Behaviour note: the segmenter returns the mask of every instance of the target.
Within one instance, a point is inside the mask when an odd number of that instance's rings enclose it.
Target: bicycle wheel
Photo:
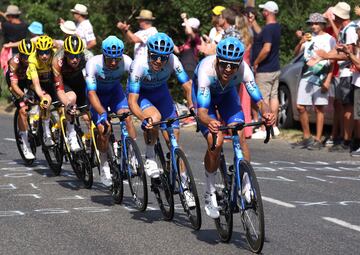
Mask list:
[[[251,188],[253,192],[253,196],[251,198],[251,203],[248,203],[243,199],[245,206],[241,211],[241,220],[243,224],[245,231],[247,240],[251,250],[256,253],[260,253],[263,247],[265,235],[264,215],[261,195],[259,185],[254,171],[250,163],[246,161],[242,160],[240,163],[239,167],[241,175],[241,182],[242,182],[244,174],[247,173],[250,181]],[[238,194],[241,194],[241,190],[238,190]]]
[[[50,125],[51,135],[54,142],[54,145],[49,147],[44,144],[44,140],[42,139],[41,138],[42,144],[42,150],[44,154],[50,168],[56,177],[57,176],[59,175],[62,169],[63,157],[63,140],[61,136],[61,132],[59,128],[55,128],[57,122],[53,115],[52,117],[51,115],[50,121]],[[41,124],[41,136],[43,139],[43,128]]]
[[[174,204],[173,193],[169,183],[169,173],[167,169],[163,152],[160,142],[159,141],[154,145],[155,155],[155,159],[159,167],[162,167],[163,171],[159,178],[151,178],[151,187],[155,195],[160,209],[162,213],[165,220],[169,221],[173,219],[174,215]]]
[[[216,194],[218,205],[220,208],[220,217],[215,220],[215,224],[219,237],[222,242],[227,242],[231,239],[233,227],[233,215],[231,209],[230,195],[231,189],[231,185],[229,182],[229,177],[227,171],[225,158],[222,150],[221,152],[220,161],[219,172],[216,176],[215,186],[216,188]]]
[[[181,149],[175,149],[175,159],[177,170],[176,181],[179,192],[180,201],[190,221],[192,226],[195,230],[199,230],[201,226],[201,210],[197,190],[190,165],[184,153]],[[180,189],[180,185],[182,185],[182,189]]]
[[[147,183],[146,176],[142,159],[140,151],[136,143],[131,137],[127,137],[125,141],[126,145],[126,152],[127,152],[125,165],[124,169],[128,177],[128,181],[132,197],[138,210],[141,211],[145,211],[147,206],[148,200]]]
[[[124,194],[123,187],[123,176],[121,172],[121,169],[120,160],[117,160],[117,156],[115,154],[113,145],[115,141],[115,138],[112,134],[109,139],[108,160],[112,177],[112,180],[113,184],[111,188],[113,198],[115,203],[120,204],[122,203],[123,199],[123,192]]]
[[[14,132],[17,148],[21,157],[25,164],[26,165],[28,166],[32,165],[35,159],[26,159],[23,152],[23,143],[19,132],[20,132],[18,127],[19,109],[16,109],[14,116]],[[34,155],[36,154],[36,143],[35,138],[31,132],[28,132],[28,141],[30,145],[31,150]],[[28,130],[30,130],[29,127]]]

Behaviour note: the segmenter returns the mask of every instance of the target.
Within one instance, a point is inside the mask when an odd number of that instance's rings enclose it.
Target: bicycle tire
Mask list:
[[[131,137],[127,137],[125,141],[127,154],[126,156],[125,165],[124,169],[127,175],[131,194],[137,209],[140,211],[145,211],[147,207],[148,201],[148,196],[146,175],[144,169],[143,161],[141,155],[140,151],[135,141]],[[135,161],[132,159],[136,159],[136,163],[132,161]],[[129,154],[133,152],[133,155]],[[139,189],[136,187],[139,186]]]
[[[165,159],[161,145],[159,139],[154,147],[155,153],[155,159],[158,165],[158,166],[162,166],[163,172],[158,178],[151,178],[151,185],[152,189],[155,194],[158,204],[163,216],[164,220],[169,221],[173,219],[174,215],[174,202],[173,193],[169,181],[169,173],[166,169]]]
[[[63,157],[64,156],[63,151],[63,140],[61,135],[61,131],[59,129],[55,129],[54,131],[50,128],[53,139],[55,144],[51,147],[47,147],[44,143],[43,136],[43,129],[42,125],[40,125],[41,129],[41,134],[42,140],[41,138],[42,144],[42,150],[44,154],[50,168],[54,175],[56,176],[60,175],[62,169]],[[50,116],[50,127],[54,126],[56,122],[54,116]]]
[[[111,189],[112,196],[116,204],[121,204],[123,200],[124,187],[123,182],[123,176],[121,172],[121,165],[117,163],[117,159],[116,161],[113,145],[114,141],[115,143],[115,138],[112,133],[109,139],[108,160],[112,177],[112,181],[113,183]]]
[[[184,152],[180,149],[175,149],[175,160],[178,171],[177,170],[176,180],[179,190],[179,195],[181,203],[190,221],[192,226],[195,230],[199,230],[201,227],[201,209],[199,200],[196,185],[193,176],[191,168],[187,158]],[[187,204],[184,192],[180,192],[180,185],[183,185],[181,179],[181,174],[179,169],[186,170],[182,173],[186,173],[187,177],[186,178],[186,187],[191,193],[195,202],[195,207],[190,208]],[[186,168],[184,169],[182,167],[182,166]]]
[[[75,126],[75,128],[77,135],[78,142],[81,148],[80,155],[80,159],[82,162],[82,172],[81,170],[82,175],[82,179],[84,186],[86,189],[90,189],[92,187],[93,181],[93,173],[90,155],[88,154],[86,150],[86,146],[81,138],[83,135],[83,133],[78,123]]]
[[[18,128],[19,109],[17,108],[14,115],[14,132],[17,148],[21,157],[25,164],[25,165],[30,166],[34,163],[35,159],[26,159],[23,152],[22,146],[22,142],[21,137],[19,133],[20,132]],[[28,128],[28,139],[32,153],[35,155],[36,155],[36,142],[34,137],[32,133],[31,133]]]
[[[218,173],[217,176],[215,185],[216,189],[216,194],[218,205],[221,209],[220,210],[220,217],[214,220],[215,224],[219,237],[222,242],[229,242],[232,236],[233,228],[233,216],[231,208],[230,194],[231,190],[231,185],[230,185],[227,173],[226,163],[223,151],[221,152],[219,169],[220,175]]]
[[[264,215],[262,202],[260,188],[257,180],[256,175],[250,163],[242,159],[239,164],[241,175],[241,182],[244,173],[248,174],[254,195],[251,200],[251,205],[244,201],[246,206],[241,211],[241,219],[246,234],[246,238],[252,252],[256,253],[260,253],[264,245],[265,233]],[[254,224],[253,222],[247,223],[249,220],[251,221],[250,213],[255,215],[258,222]],[[242,193],[239,189],[237,194]]]

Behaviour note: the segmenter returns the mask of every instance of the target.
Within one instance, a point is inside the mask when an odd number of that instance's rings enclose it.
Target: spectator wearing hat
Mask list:
[[[2,23],[0,21],[0,28],[2,32],[4,39],[4,43],[3,47],[6,48],[12,48],[12,54],[14,55],[18,53],[17,45],[11,43],[16,42],[26,38],[27,34],[27,24],[23,21],[20,18],[21,11],[20,11],[18,6],[14,5],[8,5],[6,12],[2,14],[5,17],[6,21]]]
[[[76,25],[76,34],[83,40],[85,44],[87,49],[91,49],[96,46],[96,38],[93,29],[93,27],[88,18],[88,11],[86,6],[82,4],[76,4],[73,9],[71,9]],[[63,19],[60,23],[64,23]]]
[[[329,151],[346,152],[350,152],[351,148],[351,143],[354,124],[353,114],[354,98],[354,87],[352,84],[352,79],[353,73],[350,67],[351,62],[348,56],[350,55],[336,49],[329,52],[322,50],[316,50],[317,57],[314,57],[309,63],[309,65],[314,65],[318,62],[324,59],[337,60],[340,68],[340,80],[335,92],[335,97],[340,100],[343,107],[343,119],[344,131],[343,142],[339,144],[334,144],[334,146],[329,149]],[[353,53],[358,37],[356,30],[357,26],[356,23],[350,20],[350,15],[351,9],[350,5],[344,2],[339,2],[333,7],[332,12],[335,17],[334,23],[340,28],[338,44],[347,46],[349,52]]]
[[[27,28],[27,29],[30,33],[30,40],[35,43],[36,43],[36,41],[39,36],[44,34],[43,29],[43,24],[37,21],[33,21]],[[14,42],[10,42],[4,45],[4,47],[10,47],[14,49],[17,48],[21,41],[21,40]]]
[[[270,104],[271,111],[277,118],[279,105],[278,96],[278,91],[280,71],[279,50],[280,46],[281,28],[279,23],[277,23],[276,16],[279,10],[278,6],[274,1],[269,1],[258,6],[262,9],[262,15],[265,20],[266,24],[264,27],[260,28],[254,18],[251,24],[254,31],[254,43],[252,48],[251,61],[255,75],[255,79],[264,98],[265,103]],[[265,139],[266,133],[263,126],[257,132],[252,135],[252,138],[257,139]],[[274,132],[275,136],[280,134],[278,127],[274,125]]]
[[[321,13],[311,13],[307,23],[312,29],[311,39],[303,43],[302,47],[304,51],[304,57],[305,65],[303,69],[302,76],[299,84],[297,98],[297,109],[299,113],[301,126],[303,131],[303,139],[292,146],[295,147],[306,148],[310,150],[320,150],[323,146],[321,139],[322,135],[324,122],[324,112],[325,108],[328,104],[328,99],[332,76],[333,68],[333,63],[328,60],[323,60],[310,68],[307,63],[315,54],[315,50],[321,49],[328,53],[335,48],[336,40],[330,35],[324,31],[326,27],[327,22]],[[307,107],[314,105],[316,114],[316,134],[315,139],[311,136],[309,124],[309,118],[307,110]]]
[[[60,22],[60,29],[64,34],[64,35],[63,39],[55,40],[54,41],[54,46],[59,49],[59,48],[63,47],[64,41],[68,36],[75,35],[76,33],[76,25],[73,21],[67,20],[68,21]]]
[[[183,45],[178,47],[174,46],[174,52],[180,55],[179,59],[184,67],[185,71],[191,79],[199,59],[199,46],[201,45],[201,41],[200,37],[199,32],[200,21],[196,18],[192,17],[188,19],[186,13],[181,13],[181,17],[183,21],[182,25],[185,30],[186,39]]]
[[[227,9],[226,8],[222,6],[215,6],[212,10],[212,22],[213,28],[210,30],[209,35],[210,42],[217,44],[222,38],[223,34],[223,30],[221,26],[219,24],[219,18],[223,10]]]
[[[139,16],[135,18],[137,19],[139,24],[140,30],[134,33],[130,30],[130,25],[125,22],[118,22],[117,27],[122,31],[125,36],[127,40],[135,44],[134,49],[134,60],[139,57],[147,57],[147,48],[146,44],[149,37],[157,33],[157,29],[153,26],[153,22],[155,18],[150,10],[141,9]]]

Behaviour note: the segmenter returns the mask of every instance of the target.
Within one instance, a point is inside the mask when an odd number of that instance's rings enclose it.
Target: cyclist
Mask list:
[[[184,70],[182,65],[177,57],[173,53],[174,44],[171,38],[163,33],[158,33],[148,38],[147,42],[148,52],[148,57],[134,60],[131,68],[130,79],[128,83],[129,99],[129,106],[134,115],[142,121],[142,130],[150,129],[150,143],[147,143],[147,132],[144,133],[146,143],[146,159],[144,167],[148,176],[152,178],[158,178],[160,171],[155,160],[154,149],[154,145],[157,139],[158,134],[158,130],[152,127],[152,122],[155,122],[176,116],[176,110],[168,88],[167,83],[171,73],[175,72],[177,79],[182,85],[187,100],[188,108],[192,107],[191,90],[191,81]],[[177,140],[179,137],[179,123],[177,120],[173,125],[175,135]],[[169,139],[164,131],[163,133],[165,140],[169,143]],[[167,128],[162,125],[161,129]],[[183,177],[186,179],[186,173]]]
[[[9,60],[8,65],[9,67],[6,73],[6,80],[10,90],[12,94],[12,100],[15,105],[19,110],[19,117],[18,121],[19,133],[21,137],[23,154],[26,159],[30,160],[35,158],[30,148],[28,140],[28,131],[27,112],[28,108],[24,102],[25,96],[24,90],[27,86],[26,71],[28,67],[28,61],[29,55],[35,52],[35,44],[29,40],[22,39],[19,44],[18,49],[19,53],[17,54]]]
[[[71,123],[71,117],[74,113],[76,106],[82,106],[86,105],[86,84],[83,72],[84,67],[85,69],[86,61],[84,51],[84,42],[76,35],[70,35],[64,41],[63,48],[56,53],[53,59],[52,64],[53,75],[58,98],[64,105],[66,110],[67,126],[68,134],[67,132],[71,150],[76,151],[80,150],[73,123]]]
[[[124,48],[123,42],[115,36],[108,36],[102,43],[102,54],[93,57],[86,63],[86,72],[87,94],[91,107],[92,120],[96,125],[98,130],[97,143],[100,154],[100,159],[101,181],[106,186],[111,186],[112,184],[110,169],[107,159],[108,144],[108,140],[109,123],[107,117],[107,111],[110,106],[111,111],[120,114],[128,111],[128,105],[126,96],[122,89],[121,80],[125,73],[129,71],[132,60],[129,56],[123,54]],[[135,129],[129,116],[126,123],[129,134],[133,139],[136,136]]]
[[[258,105],[266,121],[266,125],[272,125],[275,121],[274,114],[269,113],[269,108],[264,102],[261,94],[254,80],[254,76],[249,67],[243,60],[244,50],[243,44],[237,38],[229,37],[220,41],[216,48],[216,55],[208,56],[199,63],[195,71],[193,83],[194,92],[196,96],[196,103],[197,113],[202,124],[200,128],[208,144],[208,148],[206,152],[204,160],[206,181],[205,206],[205,211],[210,217],[215,218],[219,217],[215,192],[215,177],[219,162],[220,153],[223,142],[223,138],[222,134],[218,129],[221,123],[216,116],[216,108],[226,125],[244,122],[244,118],[236,88],[237,84],[244,83],[251,97]],[[245,160],[250,160],[250,153],[243,133],[241,130],[239,135]],[[218,138],[215,150],[211,151],[213,139],[211,133],[217,134]]]
[[[36,94],[40,99],[40,106],[43,110],[42,118],[44,135],[44,142],[45,146],[50,146],[55,145],[51,137],[50,126],[50,106],[52,99],[57,99],[56,92],[53,83],[53,78],[51,66],[51,62],[54,54],[53,47],[53,39],[46,35],[42,35],[37,39],[36,44],[36,51],[30,55],[28,60],[29,64],[26,74],[27,74],[27,78],[32,85],[30,87],[34,90]]]

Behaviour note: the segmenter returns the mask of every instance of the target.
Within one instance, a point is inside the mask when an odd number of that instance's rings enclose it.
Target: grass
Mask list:
[[[293,142],[297,141],[301,139],[303,134],[301,130],[299,129],[283,129],[279,130],[281,131],[280,135],[278,137],[281,139],[287,140]]]

